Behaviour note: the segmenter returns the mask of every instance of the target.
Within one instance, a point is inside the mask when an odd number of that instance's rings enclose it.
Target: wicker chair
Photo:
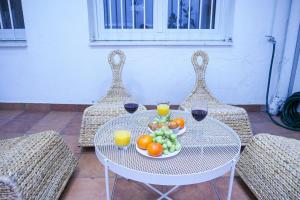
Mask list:
[[[10,200],[19,199],[27,199],[25,200],[38,199],[51,200],[58,199],[69,179],[77,164],[77,159],[63,141],[59,134],[53,131],[47,131],[39,133],[12,139],[0,140],[0,199]]]
[[[293,200],[300,199],[300,141],[298,140],[267,134],[260,134],[255,136],[245,148],[241,155],[240,159],[237,165],[237,172],[252,191],[258,199],[282,199],[286,200],[289,199]]]
[[[196,75],[196,82],[195,87],[191,94],[186,98],[179,108],[182,110],[191,110],[192,102],[196,100],[204,100],[208,102],[209,115],[223,122],[235,130],[239,136],[241,140],[243,146],[247,144],[253,135],[248,118],[247,112],[242,108],[224,104],[220,102],[215,98],[211,95],[206,86],[205,79],[205,74],[206,68],[208,64],[208,55],[203,51],[199,50],[193,54],[192,58],[192,62]],[[202,57],[202,64],[198,64],[198,57]]]
[[[112,85],[107,93],[105,97],[104,97],[97,103],[85,109],[83,115],[80,133],[80,137],[79,142],[82,147],[94,146],[94,138],[97,128],[102,125],[111,119],[115,117],[126,113],[124,106],[124,102],[130,100],[131,97],[124,87],[122,81],[122,70],[125,60],[125,56],[123,52],[119,50],[115,50],[110,53],[108,58],[108,62],[111,67],[113,75]],[[120,62],[116,64],[114,59],[117,54],[120,58]],[[138,111],[146,110],[145,106],[139,105]]]

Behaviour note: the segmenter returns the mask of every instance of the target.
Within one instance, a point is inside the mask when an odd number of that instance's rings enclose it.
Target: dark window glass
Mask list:
[[[123,28],[126,29],[132,29],[133,25],[132,20],[132,9],[131,11],[132,5],[132,0],[124,0],[123,7]]]
[[[11,11],[13,20],[14,28],[17,29],[23,29],[25,28],[24,23],[23,13],[22,8],[21,0],[10,0],[11,7]]]
[[[122,29],[121,16],[123,13],[123,28],[126,29],[132,29],[134,25],[135,30],[136,29],[142,29],[147,28],[145,29],[153,28],[153,0],[146,0],[146,3],[145,8],[146,8],[145,12],[144,11],[144,0],[111,0],[111,9],[110,7],[109,0],[103,0],[104,10],[104,24],[106,29],[110,29],[110,11],[111,13],[112,28],[115,29]],[[144,13],[145,13],[145,21],[146,24],[144,26]],[[134,14],[134,21],[133,23],[133,18],[132,14]],[[122,7],[122,13],[121,14],[121,9],[121,5]],[[133,6],[132,4],[133,1]],[[134,13],[133,11],[134,8]]]
[[[209,29],[210,27],[210,20],[211,4],[211,0],[203,0],[202,8],[201,23],[201,29]]]
[[[107,0],[103,0],[104,16],[104,23],[105,29],[109,29],[110,27],[110,21],[109,6],[109,1]]]
[[[146,29],[153,29],[153,0],[147,0],[146,3]]]
[[[168,28],[171,29],[176,29],[177,27],[177,9],[178,7],[177,0],[168,0]]]
[[[12,27],[10,19],[9,9],[8,4],[6,0],[0,0],[0,7],[2,22],[4,30],[5,29],[11,29]]]
[[[189,0],[168,0],[168,28],[171,29],[176,29],[178,25],[179,29],[210,29],[210,23],[212,19],[212,24],[211,28],[214,29],[215,25],[216,0],[191,0],[189,4]],[[212,1],[213,1],[212,16],[211,18],[211,9]],[[178,23],[177,25],[177,19],[179,16]],[[200,9],[201,11],[201,18],[200,17]],[[201,23],[198,21],[201,19]],[[178,6],[179,4],[179,8],[178,10]]]

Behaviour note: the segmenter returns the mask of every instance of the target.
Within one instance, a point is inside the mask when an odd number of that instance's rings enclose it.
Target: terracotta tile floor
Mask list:
[[[11,138],[49,129],[59,131],[62,135],[65,141],[76,155],[80,158],[79,164],[60,199],[84,200],[105,199],[105,183],[103,167],[98,161],[92,148],[79,149],[78,142],[79,132],[82,114],[81,112],[61,112],[57,111],[45,112],[39,112],[0,110],[0,139]],[[181,187],[169,196],[176,200],[211,199],[226,199],[227,186],[228,176],[225,175],[213,181],[199,184]],[[157,194],[153,192],[142,184],[129,180],[118,177],[111,173],[111,183],[111,188],[115,200],[149,200],[157,198]],[[249,114],[254,134],[264,132],[268,132],[276,135],[280,135],[292,138],[300,139],[299,132],[288,131],[273,124],[263,112],[250,112]],[[240,177],[236,175],[233,188],[232,199],[236,199],[240,200],[247,199],[255,199],[252,193],[243,182]],[[168,186],[156,186],[163,191],[168,191]]]

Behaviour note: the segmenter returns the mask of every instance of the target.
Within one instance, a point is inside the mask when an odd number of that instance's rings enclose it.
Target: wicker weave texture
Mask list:
[[[25,200],[38,199],[49,200],[58,199],[72,173],[77,165],[78,160],[63,141],[62,137],[57,133],[53,131],[47,131],[39,133],[7,140],[0,140],[0,199],[27,199]]]
[[[79,143],[82,147],[94,146],[94,137],[98,128],[102,125],[108,121],[113,118],[127,113],[124,107],[124,101],[130,101],[131,97],[123,85],[122,80],[122,71],[125,61],[125,55],[123,51],[118,50],[114,50],[109,54],[108,59],[108,63],[110,64],[113,76],[112,84],[105,97],[104,97],[95,104],[85,109],[82,120]],[[139,105],[138,111],[146,110],[145,106]],[[116,56],[119,56],[119,62],[116,63]]]
[[[217,99],[213,97],[209,91],[206,86],[205,79],[205,74],[209,59],[207,54],[203,51],[200,50],[195,52],[192,56],[192,64],[193,64],[196,76],[196,83],[194,88],[192,92],[184,101],[180,106],[180,109],[185,110],[190,110],[192,106],[192,101],[203,101],[205,100],[208,104],[208,110],[209,116],[213,117],[223,122],[229,126],[234,129],[239,136],[241,140],[243,146],[247,144],[253,135],[247,113],[243,108],[227,105],[218,101]],[[202,64],[199,64],[198,59],[202,57]]]
[[[276,136],[268,134],[259,134],[253,138],[243,151],[237,166],[237,172],[252,191],[258,199],[264,199],[285,200],[289,199],[293,200],[300,199],[300,141],[279,136]]]

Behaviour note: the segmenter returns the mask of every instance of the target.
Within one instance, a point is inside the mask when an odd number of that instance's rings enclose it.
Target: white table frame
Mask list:
[[[144,183],[146,185],[161,196],[158,200],[164,199],[172,200],[168,195],[182,185],[187,185],[201,183],[215,179],[222,176],[228,172],[230,172],[229,180],[228,185],[229,183],[227,194],[227,200],[231,199],[232,190],[235,170],[235,167],[240,155],[240,148],[239,150],[233,159],[227,162],[220,166],[213,169],[198,173],[189,174],[181,175],[172,175],[154,174],[136,170],[125,167],[119,164],[113,162],[108,159],[101,153],[97,147],[96,140],[95,138],[95,151],[98,158],[100,162],[104,165],[105,169],[106,200],[110,200],[109,175],[109,170],[127,179],[128,179]],[[150,184],[163,185],[176,185],[165,193],[163,193],[152,186]],[[210,118],[213,120],[224,125],[224,127],[232,132],[235,132],[229,127],[220,121]],[[239,141],[240,146],[241,148],[240,139]]]
[[[174,191],[178,187],[182,185],[196,184],[204,182],[209,181],[222,176],[226,173],[230,171],[228,192],[227,193],[227,200],[231,199],[232,190],[236,163],[239,157],[239,154],[231,161],[222,166],[219,167],[212,170],[196,174],[186,175],[164,175],[152,174],[138,171],[127,168],[115,163],[111,162],[103,156],[96,148],[96,154],[98,158],[105,168],[105,175],[106,195],[106,199],[110,200],[109,177],[109,170],[127,179],[133,180],[144,183],[150,188],[162,196],[158,200],[165,198],[171,200],[167,195]],[[161,192],[149,184],[164,185],[174,185],[176,182],[176,185],[166,193]]]

